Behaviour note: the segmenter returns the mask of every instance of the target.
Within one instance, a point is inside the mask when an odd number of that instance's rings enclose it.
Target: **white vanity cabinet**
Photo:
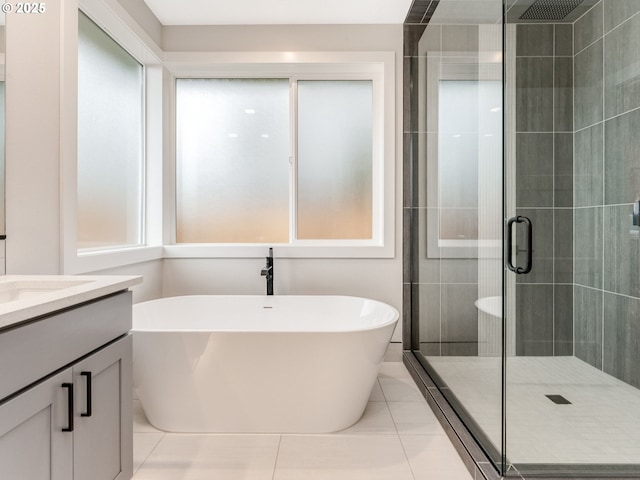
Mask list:
[[[33,480],[129,480],[132,475],[132,387],[131,383],[132,337],[128,333],[131,327],[131,292],[124,291],[75,306],[0,332],[0,445],[0,479]],[[20,382],[20,387],[7,395],[5,380],[14,387]]]

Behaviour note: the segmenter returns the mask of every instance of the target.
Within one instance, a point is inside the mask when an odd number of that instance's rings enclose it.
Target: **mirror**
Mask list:
[[[5,14],[0,12],[0,240],[5,238],[5,160],[5,50]]]

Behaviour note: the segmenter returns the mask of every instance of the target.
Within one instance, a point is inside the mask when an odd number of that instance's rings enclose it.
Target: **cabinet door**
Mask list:
[[[70,389],[62,384],[69,385],[72,381],[71,368],[40,383],[0,405],[0,479],[38,480],[70,480],[73,474],[73,433],[62,431],[70,427],[69,397]]]
[[[131,382],[132,348],[130,335],[100,350],[73,366],[73,374],[76,391],[76,417],[74,448],[74,480],[129,480],[132,475],[133,464],[132,455],[132,389]]]

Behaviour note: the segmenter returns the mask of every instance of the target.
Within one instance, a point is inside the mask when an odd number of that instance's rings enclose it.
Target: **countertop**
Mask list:
[[[0,277],[0,330],[8,329],[28,320],[79,304],[126,289],[143,281],[141,276],[115,276],[105,275],[99,276],[79,275],[7,275]]]

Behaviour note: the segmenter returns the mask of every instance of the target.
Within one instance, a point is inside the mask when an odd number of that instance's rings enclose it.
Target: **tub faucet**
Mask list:
[[[267,290],[267,295],[273,295],[273,284],[274,272],[273,253],[273,249],[269,247],[269,254],[266,258],[266,265],[261,271],[261,276],[266,276]]]

